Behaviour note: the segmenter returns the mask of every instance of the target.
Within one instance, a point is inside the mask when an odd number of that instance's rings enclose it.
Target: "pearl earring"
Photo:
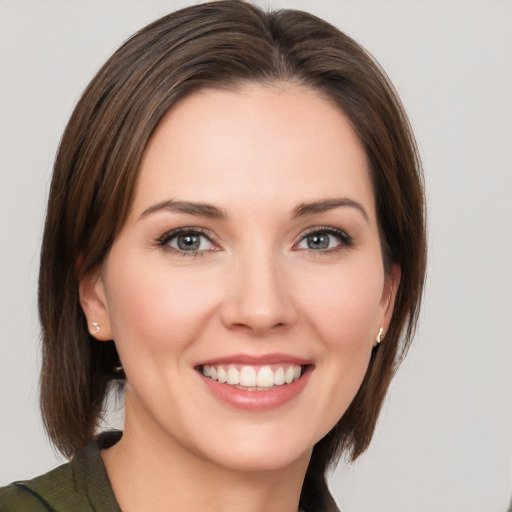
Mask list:
[[[96,334],[100,332],[101,328],[98,322],[94,321],[92,323],[91,321],[93,328],[94,326],[95,331],[92,333],[90,334]]]
[[[378,344],[380,344],[383,338],[383,333],[384,331],[382,326],[379,330],[378,334],[376,338],[377,345]]]

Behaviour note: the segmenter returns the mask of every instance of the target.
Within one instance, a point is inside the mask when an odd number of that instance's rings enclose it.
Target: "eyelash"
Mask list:
[[[344,231],[333,227],[325,226],[315,226],[300,235],[300,239],[292,246],[296,250],[305,250],[313,254],[338,253],[345,250],[353,245],[353,238]],[[218,245],[213,239],[211,232],[202,228],[187,227],[175,229],[165,233],[156,241],[155,245],[161,248],[165,251],[184,257],[193,257],[202,256],[209,250],[193,250],[187,251],[174,248],[169,245],[170,241],[181,235],[187,235],[204,237],[212,244],[218,247]],[[296,247],[311,234],[321,234],[334,236],[339,240],[340,244],[332,248],[318,250],[297,248]],[[219,249],[210,249],[214,251]]]
[[[320,234],[331,235],[337,238],[340,243],[336,247],[320,250],[306,249],[302,249],[314,254],[325,254],[329,253],[332,254],[341,252],[354,245],[354,239],[347,233],[340,229],[329,226],[316,226],[301,234],[299,241],[293,246],[295,247],[310,235],[315,234]]]
[[[173,253],[183,257],[192,257],[203,256],[206,251],[204,250],[194,250],[186,251],[174,248],[169,245],[171,240],[182,235],[200,236],[205,238],[214,245],[218,246],[213,240],[211,233],[207,230],[202,228],[188,227],[183,228],[179,228],[165,233],[157,240],[155,245],[163,249],[164,251]]]

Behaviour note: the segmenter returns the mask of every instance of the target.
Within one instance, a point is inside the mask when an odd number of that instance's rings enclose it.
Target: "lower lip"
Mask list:
[[[271,388],[267,391],[248,391],[231,386],[211,379],[200,374],[205,384],[214,395],[223,402],[233,407],[241,410],[258,412],[271,410],[279,407],[296,398],[302,391],[306,385],[312,372],[311,368],[307,367],[301,377],[290,384],[285,384]]]

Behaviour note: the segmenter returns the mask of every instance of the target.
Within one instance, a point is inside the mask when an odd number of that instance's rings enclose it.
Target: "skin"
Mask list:
[[[125,430],[122,441],[102,454],[116,496],[124,512],[146,510],[181,510],[296,511],[303,480],[312,448],[344,414],[362,382],[380,326],[387,330],[400,273],[398,266],[384,272],[373,194],[365,154],[346,116],[316,92],[294,84],[247,85],[236,91],[200,91],[177,104],[162,120],[144,152],[133,203],[127,220],[101,268],[85,277],[80,286],[81,303],[90,325],[95,320],[102,326],[97,339],[114,339],[127,377]],[[210,392],[197,368],[199,362],[239,354],[263,356],[280,352],[309,361],[311,371],[302,393],[281,406],[265,411],[245,411],[224,403]],[[199,253],[179,251],[176,237],[162,240],[162,236],[176,228],[203,228]],[[168,200],[213,204],[226,218],[213,218],[189,211],[158,207]],[[313,228],[329,245],[321,251],[306,236]],[[297,213],[300,205],[324,201],[322,211]],[[345,199],[342,206],[326,207],[325,201]],[[343,231],[343,237],[327,232],[326,227]]]

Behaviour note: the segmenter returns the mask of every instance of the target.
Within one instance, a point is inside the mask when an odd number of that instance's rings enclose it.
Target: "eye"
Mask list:
[[[206,251],[217,250],[217,247],[208,236],[198,229],[190,229],[188,228],[171,231],[161,237],[157,244],[165,249],[180,253],[184,256],[187,252],[190,255],[196,255]]]
[[[345,248],[346,247],[352,245],[352,239],[348,234],[341,230],[334,228],[315,228],[304,235],[302,239],[294,246],[298,249],[303,249],[321,252]]]

